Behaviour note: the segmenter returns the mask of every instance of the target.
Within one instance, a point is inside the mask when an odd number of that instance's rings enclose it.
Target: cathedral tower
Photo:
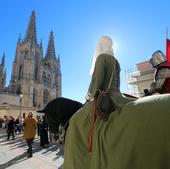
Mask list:
[[[46,55],[44,59],[44,64],[46,68],[47,73],[50,69],[54,71],[56,73],[51,73],[51,81],[52,79],[51,83],[53,89],[54,87],[58,96],[61,96],[61,77],[60,64],[60,60],[59,56],[57,59],[56,57],[54,43],[54,36],[52,30],[50,33],[48,45]]]
[[[53,34],[51,35],[52,40],[50,40],[48,45],[47,54],[45,58],[43,58],[43,54],[42,39],[39,44],[37,41],[36,28],[36,21],[35,12],[33,11],[31,16],[29,22],[26,32],[25,38],[23,40],[20,35],[17,43],[16,50],[15,58],[13,64],[11,79],[10,84],[10,91],[18,94],[23,92],[22,105],[29,107],[42,107],[46,105],[50,101],[58,96],[61,96],[61,86],[60,84],[60,89],[56,89],[56,84],[61,83],[55,80],[56,76],[58,76],[58,65],[58,61],[55,57],[55,52]],[[48,60],[50,64],[47,63],[47,59]],[[57,78],[59,79],[61,80],[61,78]],[[59,90],[60,92],[56,92]],[[60,75],[61,77],[61,72]]]

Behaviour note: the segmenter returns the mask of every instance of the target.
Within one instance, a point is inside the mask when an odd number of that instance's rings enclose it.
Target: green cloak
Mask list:
[[[163,95],[158,95],[145,97],[129,103],[125,105],[121,112],[115,111],[111,114],[107,122],[105,122],[98,117],[96,118],[93,135],[93,141],[92,154],[89,156],[88,149],[88,136],[91,125],[92,102],[88,103],[82,108],[71,118],[64,149],[64,169],[170,169],[170,94],[165,94]]]

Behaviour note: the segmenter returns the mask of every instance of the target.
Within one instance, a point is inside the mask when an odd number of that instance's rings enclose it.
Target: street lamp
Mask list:
[[[21,119],[21,103],[23,95],[22,93],[19,94],[20,100],[20,111],[19,116]]]

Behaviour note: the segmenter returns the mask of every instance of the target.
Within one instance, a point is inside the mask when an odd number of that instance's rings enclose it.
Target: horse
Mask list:
[[[53,133],[58,133],[59,131],[60,126],[63,126],[65,131],[67,130],[69,123],[68,124],[69,119],[73,116],[73,114],[83,106],[83,104],[77,101],[73,100],[63,97],[57,97],[57,98],[48,103],[44,109],[43,110],[39,110],[36,112],[41,113],[45,113],[46,116],[49,124],[49,131]]]
[[[118,109],[111,113],[107,121],[103,121],[100,117],[96,117],[93,130],[91,142],[88,142],[92,117],[90,111],[93,103],[88,103],[76,114],[71,118],[70,122],[68,135],[64,150],[64,168],[85,169],[89,168],[98,169],[109,169],[113,168],[118,169],[166,169],[170,169],[170,129],[170,94],[164,94],[160,95],[154,95],[140,98],[125,105],[122,109]],[[89,154],[89,143],[91,143],[91,151]]]

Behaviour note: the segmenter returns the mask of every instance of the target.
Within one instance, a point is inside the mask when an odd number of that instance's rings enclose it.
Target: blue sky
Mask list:
[[[166,27],[170,27],[170,9],[169,11],[170,2],[167,1],[151,0],[72,0],[4,0],[0,2],[0,20],[1,24],[0,31],[0,60],[4,51],[6,56],[7,81],[7,85],[11,77],[12,64],[15,56],[16,43],[20,33],[24,39],[26,30],[32,10],[35,10],[36,16],[37,38],[39,42],[42,37],[43,43],[44,54],[46,53],[47,45],[50,31],[53,30],[54,36],[56,53],[60,55],[61,62],[62,82],[62,96],[85,102],[84,96],[86,95],[91,78],[89,72],[91,66],[92,58],[98,39],[103,35],[108,35],[112,37],[115,45],[115,57],[119,60],[121,67],[121,92],[127,92],[127,85],[125,77],[125,71],[129,69],[134,69],[137,63],[148,60],[153,52],[159,49],[165,52]]]

